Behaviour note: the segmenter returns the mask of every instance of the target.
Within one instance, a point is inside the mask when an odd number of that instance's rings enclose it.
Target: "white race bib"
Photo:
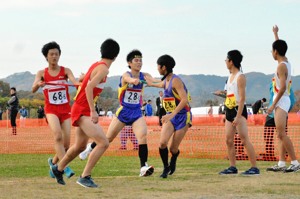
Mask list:
[[[48,90],[49,103],[52,104],[58,105],[68,103],[68,101],[67,94],[65,89],[61,88],[62,89],[56,89]]]
[[[141,90],[127,89],[125,92],[124,98],[124,102],[130,104],[139,104],[140,102],[140,100]]]

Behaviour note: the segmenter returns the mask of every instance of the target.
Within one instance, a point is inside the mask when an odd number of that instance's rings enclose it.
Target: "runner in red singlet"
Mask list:
[[[37,72],[32,88],[32,93],[36,92],[42,86],[45,99],[45,108],[46,118],[54,137],[55,142],[54,146],[56,154],[53,159],[51,158],[48,159],[48,163],[50,167],[57,162],[62,159],[69,147],[70,143],[71,119],[70,120],[71,115],[70,100],[67,86],[59,85],[60,84],[66,84],[69,78],[73,84],[78,84],[78,83],[70,69],[58,65],[59,60],[61,52],[60,46],[55,42],[51,42],[44,45],[42,49],[42,52],[46,59],[48,63],[48,67]],[[66,167],[65,173],[69,178],[75,174],[69,167]],[[54,178],[54,176],[50,169],[50,176]]]
[[[77,183],[85,187],[94,188],[99,186],[92,181],[91,174],[92,170],[100,158],[109,146],[109,142],[102,128],[98,124],[98,114],[95,109],[94,102],[95,98],[99,95],[104,87],[109,70],[110,67],[116,58],[119,52],[119,46],[117,42],[111,39],[107,39],[101,46],[102,59],[92,65],[86,74],[81,85],[78,90],[75,99],[75,101],[72,107],[72,125],[76,127],[75,142],[67,152],[63,159],[56,165],[52,166],[52,171],[56,178],[58,183],[64,185],[65,183],[62,174],[65,167],[83,151],[89,139],[93,139],[97,144],[96,146],[90,155],[84,170],[79,178],[78,177]]]

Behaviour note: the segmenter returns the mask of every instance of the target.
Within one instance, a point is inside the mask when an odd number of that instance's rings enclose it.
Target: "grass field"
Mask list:
[[[39,154],[3,155],[0,155],[0,198],[110,198],[164,198],[168,199],[177,198],[263,198],[300,198],[300,173],[271,173],[264,170],[275,162],[258,162],[258,165],[261,170],[261,175],[253,177],[246,177],[238,175],[232,176],[219,176],[217,173],[228,166],[228,160],[219,160],[188,158],[179,158],[176,172],[171,176],[166,179],[160,179],[159,176],[162,171],[162,164],[159,158],[149,158],[149,162],[155,167],[155,172],[152,176],[143,178],[138,177],[139,171],[139,161],[137,157],[103,157],[93,171],[93,177],[95,182],[102,187],[95,189],[90,189],[84,188],[76,184],[76,180],[83,168],[86,162],[75,159],[71,164],[72,169],[76,172],[76,175],[70,179],[65,180],[67,185],[63,186],[56,183],[56,181],[48,176],[49,166],[48,168],[47,160],[50,155],[44,154]],[[240,172],[249,168],[249,161],[238,161],[237,165]]]

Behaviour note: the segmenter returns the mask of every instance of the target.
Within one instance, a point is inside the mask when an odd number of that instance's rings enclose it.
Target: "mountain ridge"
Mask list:
[[[212,92],[219,90],[223,90],[226,81],[228,77],[224,76],[210,75],[199,74],[187,75],[180,74],[179,77],[183,80],[192,96],[193,104],[198,104],[204,105],[207,100],[215,100],[213,99],[223,100],[213,95],[212,96]],[[245,74],[247,80],[246,95],[247,103],[252,103],[259,99],[264,97],[269,99],[269,86],[271,82],[273,75],[271,74],[267,75],[263,73],[259,72],[250,72]],[[15,73],[4,78],[0,79],[1,80],[10,84],[11,88],[13,86],[17,88],[17,90],[31,91],[31,87],[35,77],[35,75],[28,71],[23,72]],[[105,87],[110,87],[115,90],[117,90],[120,78],[120,76],[109,76],[107,80]],[[158,95],[159,89],[156,88],[146,87],[144,93],[148,98],[155,99]],[[293,83],[293,87],[294,91],[300,90],[300,76],[292,76]]]

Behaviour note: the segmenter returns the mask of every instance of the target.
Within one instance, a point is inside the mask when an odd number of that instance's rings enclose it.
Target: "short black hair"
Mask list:
[[[287,43],[283,40],[277,39],[279,40],[274,41],[272,45],[273,50],[276,50],[280,56],[285,56],[286,53],[288,48]]]
[[[101,54],[101,58],[111,59],[111,60],[115,59],[118,55],[120,50],[120,47],[118,43],[114,40],[110,38],[108,39],[106,39],[101,45],[100,50]]]
[[[243,56],[240,51],[236,50],[232,50],[227,53],[227,58],[228,60],[232,60],[233,63],[236,68],[240,69],[242,60],[243,58]]]
[[[16,93],[16,88],[15,87],[11,87],[10,90],[14,90]]]
[[[128,61],[126,62],[131,62],[133,59],[139,57],[137,58],[142,58],[142,54],[139,50],[135,49],[133,50],[128,54],[126,60]]]
[[[127,62],[131,62],[134,58],[142,58],[142,54],[139,50],[135,49],[131,51],[127,56],[127,59],[126,57]],[[127,67],[132,68],[130,66]]]
[[[41,53],[45,56],[43,57],[47,57],[48,53],[50,49],[58,49],[59,53],[60,56],[61,54],[61,50],[59,45],[54,41],[50,42],[44,45],[41,51],[43,52]]]
[[[149,99],[148,102],[149,102],[153,101]]]
[[[266,98],[262,98],[262,101],[265,102],[266,102]]]
[[[167,55],[163,55],[158,58],[157,63],[158,65],[162,66],[166,66],[167,72],[172,73],[173,71],[174,66],[175,68],[176,63],[174,59],[174,58],[169,55],[165,54]]]

